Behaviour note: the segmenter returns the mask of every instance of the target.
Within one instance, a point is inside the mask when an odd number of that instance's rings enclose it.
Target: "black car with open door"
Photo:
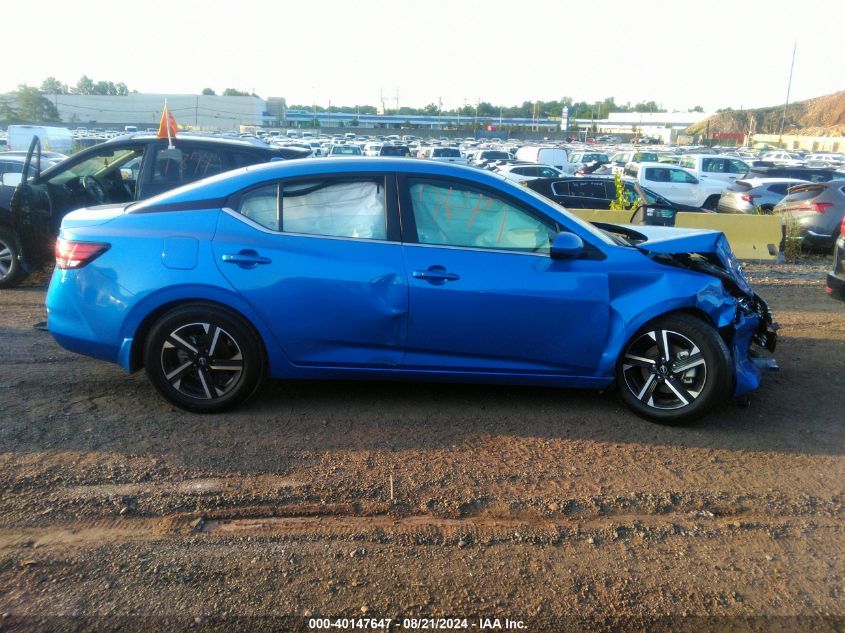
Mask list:
[[[37,269],[53,257],[54,240],[63,217],[70,212],[80,208],[111,204],[123,204],[148,198],[186,184],[230,170],[276,159],[304,158],[310,152],[297,148],[271,146],[265,143],[207,136],[180,135],[169,142],[152,134],[134,134],[113,139],[75,154],[58,164],[42,171],[37,161],[38,139],[34,138],[26,164],[31,164],[31,156],[36,156],[34,175],[17,186],[11,200],[10,240],[11,257],[16,264],[5,277],[0,277],[0,288],[16,286],[31,271]]]

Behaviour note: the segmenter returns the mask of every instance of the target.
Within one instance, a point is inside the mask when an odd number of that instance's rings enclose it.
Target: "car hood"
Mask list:
[[[696,271],[715,276],[726,282],[736,294],[753,297],[754,293],[743,271],[740,263],[735,256],[724,233],[714,230],[635,225],[613,225],[603,224],[599,228],[622,234],[638,249],[656,261],[678,267],[688,268]]]
[[[115,204],[103,205],[85,208],[74,211],[66,215],[62,221],[62,228],[78,228],[103,224],[123,214],[130,203]]]

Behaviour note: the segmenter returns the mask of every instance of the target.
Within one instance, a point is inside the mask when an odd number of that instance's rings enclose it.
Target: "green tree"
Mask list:
[[[11,99],[0,100],[0,121],[6,123],[16,123],[21,120],[17,111],[14,107]]]
[[[125,96],[129,94],[129,91],[127,86],[124,82],[120,82],[115,85],[115,94],[119,96]]]
[[[222,96],[250,96],[250,93],[242,91],[232,88],[227,88],[223,91]]]
[[[26,121],[35,122],[51,122],[60,120],[59,114],[54,104],[48,99],[43,94],[38,88],[28,86],[24,84],[19,86],[15,94],[18,107],[18,116]]]
[[[113,83],[109,81],[97,81],[94,85],[91,94],[98,95],[114,95],[116,91]]]
[[[689,112],[698,112],[703,113],[704,111],[703,107],[699,105],[697,105],[690,109],[689,108]]]
[[[43,93],[50,94],[67,94],[69,90],[67,85],[62,83],[54,77],[50,76],[45,79],[42,83],[40,89]]]
[[[205,96],[216,96],[216,92],[211,88],[204,88],[201,94]]]
[[[76,94],[88,95],[93,94],[94,86],[93,80],[86,75],[82,75],[78,81],[74,90]]]

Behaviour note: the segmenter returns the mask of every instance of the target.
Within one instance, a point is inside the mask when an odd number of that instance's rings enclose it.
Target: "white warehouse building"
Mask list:
[[[268,102],[256,96],[228,96],[130,93],[124,96],[57,94],[44,95],[56,106],[63,123],[71,125],[76,122],[81,126],[115,126],[136,125],[141,129],[158,126],[165,102],[179,125],[206,130],[238,130],[241,125],[261,126],[267,121],[276,120],[267,112]],[[270,99],[271,103],[279,99]]]

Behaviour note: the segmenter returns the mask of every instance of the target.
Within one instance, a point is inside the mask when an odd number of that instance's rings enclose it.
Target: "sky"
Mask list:
[[[208,86],[219,93],[230,87],[269,97],[284,97],[289,104],[378,105],[382,97],[388,106],[418,106],[441,101],[445,109],[484,100],[500,106],[571,97],[576,101],[596,102],[612,96],[619,103],[653,100],[671,110],[761,107],[785,102],[793,45],[797,43],[790,102],[845,90],[845,55],[842,48],[843,0],[696,0],[603,0],[596,2],[529,0],[295,0],[149,0],[129,4],[112,0],[75,0],[72,4],[46,0],[36,16],[29,2],[3,3],[3,49],[18,52],[0,74],[0,93],[15,90],[19,84],[38,85],[49,75],[73,86],[83,73],[95,80],[121,82],[140,92],[195,94]]]

